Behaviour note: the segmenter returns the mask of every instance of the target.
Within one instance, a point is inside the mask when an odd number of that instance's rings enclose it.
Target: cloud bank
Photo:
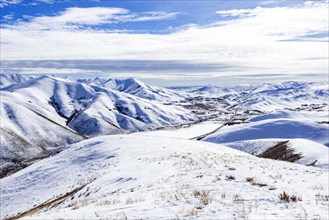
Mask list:
[[[149,12],[137,13],[121,8],[107,8],[103,7],[85,8],[69,8],[52,16],[29,17],[28,21],[18,21],[12,24],[3,25],[1,29],[1,54],[4,65],[2,72],[16,71],[20,69],[30,73],[38,72],[38,67],[51,74],[53,70],[70,69],[74,72],[93,71],[100,74],[115,73],[152,75],[156,71],[159,77],[169,76],[159,74],[170,72],[170,76],[176,74],[189,77],[204,75],[217,77],[234,75],[285,74],[293,76],[303,74],[327,74],[328,68],[328,0],[319,2],[306,2],[301,4],[278,7],[260,7],[248,9],[224,10],[213,12],[218,14],[218,21],[205,26],[188,25],[171,30],[164,34],[137,33],[130,30],[117,30],[110,25],[121,23],[154,21],[158,20],[177,19],[180,14],[176,12]],[[57,62],[56,66],[45,67],[43,61],[51,61]],[[74,66],[70,66],[68,60],[73,60]],[[26,64],[34,60],[34,66]],[[106,60],[114,65],[105,65]],[[86,62],[94,59],[93,64]],[[93,65],[102,62],[104,65]],[[17,62],[24,59],[26,62]]]

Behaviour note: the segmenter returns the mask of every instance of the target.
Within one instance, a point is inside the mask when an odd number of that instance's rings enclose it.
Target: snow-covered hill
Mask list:
[[[248,93],[254,90],[260,86],[258,84],[254,85],[243,84],[241,85],[235,85],[215,86],[203,86],[199,88],[195,89],[192,89],[190,92],[197,94],[212,95],[224,95],[231,94]]]
[[[141,136],[137,134],[98,137],[72,145],[56,155],[38,162],[29,167],[1,180],[1,218],[20,217],[27,219],[143,219],[175,219],[179,218],[188,219],[192,218],[205,219],[301,219],[309,218],[328,219],[328,170],[284,162],[258,158],[223,146],[204,142],[184,140],[173,138]],[[282,201],[279,197],[283,192],[296,197],[296,202]]]
[[[86,81],[80,80],[81,82],[85,82],[91,85],[95,85],[101,87],[126,93],[142,98],[150,100],[155,100],[163,102],[168,102],[180,100],[186,98],[186,93],[176,91],[164,88],[157,87],[148,85],[134,78],[120,79],[105,79],[97,77],[96,79]]]
[[[314,123],[328,120],[328,112],[324,111],[319,112],[309,111],[298,111],[300,112],[295,111],[283,110],[277,110],[279,111],[274,111],[270,113],[262,115],[256,116],[254,116],[247,120],[247,121],[252,122],[256,122],[265,120],[276,119],[289,119],[298,120],[306,122],[312,122]]]
[[[2,74],[1,72],[0,77],[0,88],[1,88],[14,84],[20,83],[27,80],[31,78],[20,74]]]
[[[297,138],[303,138],[315,141],[325,145],[329,147],[329,127],[325,125],[307,122],[303,122],[299,120],[283,119],[270,119],[257,122],[250,123],[237,126],[228,127],[219,131],[219,132],[211,135],[202,140],[212,142],[221,143],[225,143],[239,141],[256,139],[275,138],[284,138],[288,139]]]
[[[250,95],[246,97],[246,101],[240,105],[240,109],[251,109],[249,108],[257,109],[262,111],[269,112],[278,109],[296,109],[300,108],[311,109],[319,109],[325,107],[324,110],[328,110],[329,90],[329,83],[308,83],[286,82],[288,83],[274,84],[266,84],[254,90]]]
[[[236,125],[225,127],[201,140],[221,144],[255,155],[259,155],[279,143],[289,140],[288,146],[296,153],[300,153],[303,158],[296,162],[305,164],[309,164],[315,161],[317,166],[328,168],[329,162],[329,128],[328,124],[319,123],[328,119],[328,112],[312,112],[304,111],[298,112],[294,111],[280,110],[268,114],[251,117],[245,124]]]
[[[20,162],[27,159],[43,156],[53,147],[61,146],[79,141],[88,137],[139,131],[188,123],[195,120],[188,110],[178,106],[161,104],[160,102],[147,100],[127,93],[107,88],[92,86],[73,80],[50,76],[42,76],[6,87],[1,90],[1,151],[0,158],[7,161],[6,165],[3,169],[16,161]]]
[[[298,82],[282,82],[284,83],[268,84],[242,85],[228,86],[207,86],[192,90],[190,93],[196,95],[194,96],[202,95],[206,97],[221,97],[227,102],[239,104],[238,109],[242,111],[249,110],[255,110],[265,112],[270,112],[274,110],[287,109],[295,109],[299,108],[308,109],[319,109],[324,107],[328,111],[329,89],[329,83],[327,82],[320,83]]]
[[[63,117],[67,126],[81,134],[95,136],[93,135],[109,134],[114,131],[116,133],[124,130],[131,131],[148,129],[152,127],[158,127],[185,123],[193,120],[186,110],[180,107],[164,105],[158,102],[153,102],[122,92],[106,88],[88,85],[56,77],[44,76],[5,88],[2,92],[2,96],[8,97],[18,104],[28,107],[34,105],[33,109],[44,109],[52,114],[56,112],[57,116],[52,119],[63,125]],[[78,125],[83,122],[83,129]],[[45,116],[45,111],[41,113]]]
[[[278,139],[272,138],[274,139],[265,139],[249,140],[226,143],[225,146],[232,148],[254,155],[260,155],[280,143],[288,141],[287,146],[291,149],[293,154],[300,154],[302,158],[295,162],[306,165],[314,164],[314,166],[329,169],[329,148],[326,146],[316,142],[306,139],[302,139],[298,138],[294,139]]]

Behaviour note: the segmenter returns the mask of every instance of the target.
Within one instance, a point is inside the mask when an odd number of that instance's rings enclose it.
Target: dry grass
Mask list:
[[[123,202],[119,199],[117,198],[111,198],[113,199],[109,199],[102,201],[98,202],[97,205],[102,206],[114,205],[115,204]]]
[[[316,201],[318,202],[319,201],[323,201],[328,202],[329,200],[329,195],[323,195],[319,193],[318,192],[315,196]]]
[[[280,200],[288,202],[293,202],[302,201],[302,198],[298,196],[293,194],[294,195],[290,195],[284,191],[283,192],[278,195],[280,196],[278,196]]]
[[[239,202],[243,201],[243,200],[240,194],[234,194],[233,197],[233,202],[236,202],[234,203]]]
[[[194,208],[192,210],[188,211],[186,215],[185,214],[186,217],[191,216],[197,216],[198,212],[198,210]]]
[[[231,175],[227,176],[226,175],[226,180],[235,180],[235,177]]]
[[[260,187],[264,187],[269,185],[265,183],[263,183],[257,182],[254,177],[246,177],[246,181],[250,183],[252,185],[259,186]]]
[[[203,205],[209,205],[207,204],[211,203],[212,199],[210,197],[210,191],[208,190],[194,190],[193,192],[193,196],[199,199],[201,200],[199,201],[201,201]]]
[[[246,181],[252,184],[255,182],[255,178],[253,177],[246,177]]]

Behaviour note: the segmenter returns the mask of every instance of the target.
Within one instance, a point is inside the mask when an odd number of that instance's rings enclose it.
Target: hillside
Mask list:
[[[282,110],[286,109],[295,110],[301,110],[305,109],[309,110],[316,109],[328,109],[329,89],[328,82],[319,83],[299,82],[282,82],[284,83],[268,84],[242,85],[228,86],[207,86],[192,90],[190,93],[195,96],[202,95],[208,97],[220,97],[226,101],[233,104],[239,104],[238,110],[243,111],[247,111],[254,110],[266,113],[276,110]]]
[[[42,76],[4,87],[1,91],[1,143],[2,147],[0,157],[1,161],[6,161],[1,167],[0,176],[6,175],[8,169],[16,165],[21,167],[23,161],[46,156],[52,152],[54,147],[60,147],[80,141],[86,138],[102,135],[125,133],[147,130],[151,130],[156,128],[183,124],[192,122],[196,120],[187,110],[181,107],[172,105],[165,105],[159,102],[147,100],[136,96],[115,90],[79,83],[73,80],[50,76]]]
[[[299,111],[301,112],[283,110],[279,110],[268,114],[253,116],[246,120],[246,123],[224,127],[218,131],[205,137],[201,140],[225,145],[232,148],[255,155],[259,155],[274,146],[280,142],[289,141],[288,146],[297,154],[301,154],[302,158],[296,162],[304,164],[309,164],[316,161],[315,165],[320,167],[329,168],[329,147],[329,126],[325,123],[320,123],[326,121],[328,117],[328,113],[323,111]]]
[[[187,94],[185,93],[172,90],[164,88],[148,85],[134,78],[120,79],[111,79],[113,78],[108,79],[98,78],[93,79],[86,82],[90,85],[94,85],[105,88],[118,91],[136,96],[142,98],[150,100],[154,100],[164,102],[169,102],[173,101],[182,100],[186,98]],[[84,80],[79,80],[82,81]]]
[[[328,137],[329,131],[329,127],[325,125],[307,122],[303,122],[299,120],[283,119],[274,119],[270,120],[267,120],[245,124],[244,125],[228,127],[218,132],[207,137],[203,140],[211,142],[221,143],[225,143],[238,141],[258,139],[273,138],[281,138],[286,139],[299,138],[303,138],[315,141],[327,146],[329,146],[329,141]]]
[[[88,219],[115,218],[125,218],[129,219],[142,218],[188,218],[213,219],[220,215],[222,219],[233,218],[246,218],[253,219],[258,218],[277,219],[324,218],[328,218],[328,180],[328,170],[321,169],[289,163],[257,158],[223,146],[209,143],[160,137],[147,137],[136,134],[98,137],[72,145],[56,155],[38,162],[23,170],[9,177],[2,179],[1,196],[2,219],[17,215],[29,219],[84,218]],[[279,195],[284,192],[298,196],[301,201],[295,202],[284,202],[279,199]]]

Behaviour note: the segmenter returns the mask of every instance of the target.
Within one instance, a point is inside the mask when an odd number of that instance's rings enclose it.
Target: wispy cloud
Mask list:
[[[14,15],[15,14],[12,13],[2,16],[2,21],[8,22],[9,21],[13,20],[14,19]]]
[[[107,24],[112,24],[130,22],[157,21],[160,20],[173,19],[180,13],[170,12],[155,12],[133,13],[128,10],[121,8],[95,7],[83,8],[71,7],[53,16],[44,16],[32,17],[26,16],[28,19],[28,21],[20,21],[14,25],[5,25],[6,28],[11,29],[16,29],[33,31],[38,30],[45,30],[47,31],[57,29],[80,29],[86,27],[97,26]]]
[[[274,4],[283,3],[287,1],[287,0],[264,0],[266,1],[262,1],[261,0],[260,5],[270,5]],[[288,0],[289,1],[291,0]]]
[[[209,73],[208,76],[227,76],[237,74],[243,75],[272,74],[308,74],[327,73],[328,63],[325,59],[309,59],[313,57],[321,57],[328,58],[328,38],[324,33],[328,33],[328,4],[326,0],[319,2],[310,2],[287,6],[277,7],[262,7],[239,10],[218,11],[218,16],[226,16],[226,20],[213,23],[206,26],[198,26],[194,25],[186,26],[167,34],[155,34],[145,33],[141,34],[104,29],[88,28],[100,25],[124,22],[136,22],[177,18],[177,13],[153,12],[135,13],[122,8],[69,8],[53,16],[43,16],[31,18],[28,22],[19,22],[15,24],[2,26],[1,35],[2,60],[61,60],[64,69],[70,66],[64,60],[131,60],[142,60],[146,67],[122,65],[120,70],[112,66],[106,66],[108,71],[134,74],[134,69],[140,74],[150,74],[155,71],[160,72],[175,72],[182,76],[190,72],[194,76]],[[180,63],[196,63],[197,65],[182,65],[179,69],[172,68],[173,61]],[[164,61],[163,65],[153,65],[160,61]],[[90,64],[90,67],[97,69],[101,68]],[[235,68],[216,68],[221,66],[233,67]],[[81,61],[80,66],[89,64]],[[209,68],[208,64],[212,64],[214,68]],[[318,36],[316,39],[309,36]],[[34,69],[31,65],[29,71]],[[75,65],[72,69],[78,69]],[[21,67],[27,64],[22,63]],[[199,64],[202,68],[197,68]]]
[[[31,5],[36,5],[40,3],[54,4],[56,0],[36,0],[32,1],[16,0],[0,0],[0,8],[6,7],[7,6],[20,4],[26,2]]]
[[[14,4],[18,4],[22,2],[24,0],[0,0],[0,8],[10,5]]]
[[[55,2],[55,0],[38,0],[36,1],[50,4],[54,4]]]

